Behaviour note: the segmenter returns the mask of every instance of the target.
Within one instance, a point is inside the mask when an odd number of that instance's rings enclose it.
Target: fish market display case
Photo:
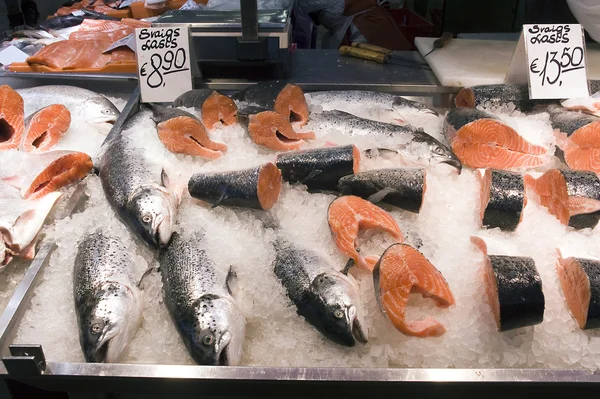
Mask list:
[[[578,396],[596,394],[600,381],[600,372],[586,369],[469,369],[345,368],[343,363],[335,368],[259,367],[221,367],[149,364],[95,364],[60,362],[44,356],[44,347],[35,343],[13,345],[16,329],[28,306],[54,248],[53,242],[44,242],[0,320],[0,354],[2,358],[0,365],[0,396],[21,390],[25,386],[54,391],[68,392],[70,397],[84,398],[95,397],[100,393],[120,393],[124,397],[196,397],[200,394],[206,397],[263,397],[267,396],[290,397],[438,397],[477,394],[492,397],[530,397],[537,394],[546,397],[562,397],[573,393]],[[120,129],[125,121],[140,109],[140,90],[136,88],[113,129]],[[64,212],[73,212],[85,196],[81,189],[75,193]],[[303,350],[300,343],[297,350]]]

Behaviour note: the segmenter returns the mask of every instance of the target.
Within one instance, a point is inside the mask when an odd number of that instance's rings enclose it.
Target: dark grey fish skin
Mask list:
[[[375,203],[382,202],[393,205],[411,212],[419,213],[422,203],[423,197],[425,190],[426,173],[425,169],[416,168],[412,169],[386,169],[369,171],[343,177],[339,181],[339,190],[342,195],[355,195]]]
[[[557,107],[549,107],[550,115],[550,121],[553,129],[557,129],[561,132],[567,134],[567,136],[571,136],[577,130],[591,123],[600,121],[600,118],[590,115],[575,111],[570,111]]]
[[[63,29],[79,25],[86,19],[82,16],[75,16],[71,14],[62,16],[58,16],[47,20],[39,24],[39,27],[45,31]]]
[[[275,102],[279,94],[288,83],[285,81],[273,81],[271,82],[263,82],[255,84],[231,96],[231,98],[236,101],[243,101],[270,110],[274,109]]]
[[[575,258],[574,260],[577,262],[588,278],[590,289],[590,298],[587,316],[585,325],[583,329],[591,329],[600,328],[600,261],[591,259]]]
[[[188,239],[175,232],[167,249],[160,253],[160,271],[162,276],[164,300],[174,323],[188,351],[195,362],[201,365],[236,365],[240,362],[245,333],[245,318],[229,292],[228,281],[231,275],[218,267],[206,254],[203,231],[193,232]]]
[[[405,163],[411,166],[431,166],[441,163],[447,164],[455,168],[460,172],[462,168],[461,163],[452,150],[422,130],[409,125],[399,126],[357,117],[346,112],[335,110],[311,114],[311,124],[327,131],[335,131],[341,128],[351,137],[379,137],[389,142],[388,146],[384,149],[396,152]]]
[[[183,94],[174,100],[172,105],[175,109],[175,107],[180,107],[195,108],[200,109],[207,98],[215,92],[215,90],[207,89],[195,89],[187,92]]]
[[[277,156],[276,165],[281,171],[284,180],[291,183],[295,183],[299,182],[306,185],[309,191],[337,191],[338,187],[338,181],[344,176],[351,175],[358,169],[360,154],[359,150],[353,145],[313,149],[294,152],[282,153]]]
[[[569,197],[578,197],[581,199],[588,199],[594,201],[600,201],[600,180],[596,174],[592,172],[564,170],[560,170],[565,179],[567,190]],[[594,228],[600,220],[600,211],[590,213],[574,215],[569,218],[569,226],[576,228],[574,229]]]
[[[524,206],[525,196],[523,177],[519,174],[497,170],[491,170],[490,199],[485,209],[482,224],[489,228],[493,228],[498,227],[502,230],[512,231],[515,230],[520,221],[520,217]]]
[[[276,178],[272,182],[273,186],[266,194],[275,196],[275,202],[278,197],[281,184],[281,176],[275,165],[269,163],[258,167],[236,171],[194,174],[190,179],[188,183],[188,190],[191,196],[195,198],[209,203],[216,207],[220,205],[234,206],[258,209],[268,209],[265,203],[261,202],[261,192],[259,186],[260,177],[264,173],[269,174],[274,173]]]
[[[276,258],[273,264],[274,273],[287,291],[288,296],[296,306],[298,314],[302,316],[322,334],[333,342],[344,346],[353,347],[357,341],[361,343],[367,343],[367,331],[363,329],[362,314],[363,310],[356,283],[352,278],[337,271],[326,260],[316,253],[309,250],[298,247],[294,244],[280,238],[275,244],[276,252]]]
[[[105,195],[121,221],[126,225],[150,246],[155,248],[167,245],[175,224],[180,197],[174,192],[172,187],[164,187],[170,185],[168,177],[160,165],[147,159],[142,148],[123,133],[152,116],[152,112],[144,108],[125,123],[121,130],[111,132],[103,145],[103,154],[99,166],[99,174]]]
[[[536,106],[553,104],[557,104],[559,100],[535,100],[529,99],[529,90],[527,85],[517,85],[495,84],[493,85],[487,85],[475,86],[461,89],[455,99],[455,106],[461,108],[474,108],[488,103],[492,106],[499,106],[512,103],[523,112],[531,112]]]
[[[138,289],[130,255],[119,239],[107,235],[100,230],[84,237],[80,242],[74,264],[73,285],[76,312],[79,329],[80,344],[87,362],[117,362],[141,324],[143,303],[141,293]]]
[[[199,119],[194,115],[186,111],[176,108],[170,108],[162,106],[158,104],[150,104],[153,114],[152,118],[156,124],[167,121],[174,118],[183,116],[191,118],[201,123]]]
[[[542,288],[542,282],[532,258],[494,255],[489,255],[490,264],[495,278],[500,309],[500,320],[499,331],[505,331],[538,324],[542,322],[545,308],[545,300]]]

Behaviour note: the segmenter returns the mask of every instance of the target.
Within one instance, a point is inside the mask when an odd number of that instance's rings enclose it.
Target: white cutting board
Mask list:
[[[503,83],[511,62],[514,51],[518,41],[477,40],[473,39],[452,39],[446,46],[431,53],[425,59],[442,85],[449,87],[465,87],[478,85]],[[587,65],[588,79],[600,80],[600,46],[593,44],[587,46]],[[433,47],[433,43],[437,38],[417,37],[414,43],[422,55],[427,54]]]

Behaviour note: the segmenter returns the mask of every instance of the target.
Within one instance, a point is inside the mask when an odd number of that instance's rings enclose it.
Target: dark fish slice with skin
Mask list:
[[[351,175],[358,172],[360,160],[360,151],[353,145],[330,147],[278,154],[275,164],[281,171],[283,180],[292,183],[298,182],[307,186],[309,191],[337,191],[338,185],[338,181],[344,176]]]
[[[560,170],[565,179],[569,198],[569,206],[571,214],[568,225],[576,229],[594,228],[600,220],[600,180],[596,174],[592,172],[578,171]],[[597,209],[592,212],[580,213],[580,211],[574,211],[573,206],[576,202],[578,209],[581,205],[580,202],[588,203],[588,208]]]
[[[194,361],[201,365],[213,365],[234,366],[239,364],[241,358],[245,333],[245,317],[232,297],[229,284],[234,274],[230,267],[229,273],[216,265],[206,253],[205,232],[195,231],[187,235],[174,232],[168,247],[160,253],[160,269],[163,285],[163,295],[167,308],[183,342]]]
[[[181,95],[173,101],[172,105],[174,108],[179,107],[195,108],[200,109],[205,101],[209,96],[215,92],[215,90],[209,89],[193,89]]]
[[[563,258],[559,249],[557,263],[556,267],[567,304],[572,314],[581,329],[592,329],[600,327],[600,261],[596,259],[590,259],[574,257]]]
[[[99,228],[96,232],[86,235],[78,245],[78,249],[74,264],[73,287],[80,342],[86,361],[96,363],[117,362],[136,333],[142,321],[143,297],[137,286],[138,282],[132,264],[133,260],[125,247],[118,238],[109,236]]]
[[[488,169],[484,170],[480,169],[479,171],[481,178],[481,215],[482,225],[488,228],[493,228],[497,227],[503,230],[511,231],[515,230],[521,219],[521,214],[525,204],[525,187],[523,178],[520,174],[497,170]]]
[[[323,130],[343,130],[349,137],[377,137],[386,142],[384,148],[376,148],[374,149],[390,151],[398,154],[402,161],[409,166],[420,166],[425,167],[440,164],[447,164],[455,168],[460,173],[463,166],[452,150],[422,130],[409,125],[399,126],[360,118],[346,112],[334,110],[311,115],[311,123]]]
[[[362,302],[359,295],[357,284],[351,276],[344,275],[332,267],[328,260],[311,250],[300,247],[290,241],[280,238],[275,242],[276,256],[272,266],[275,274],[287,292],[287,295],[296,306],[297,313],[301,316],[327,338],[340,345],[352,347],[358,342],[366,344],[368,340],[367,332],[364,326]]]
[[[39,25],[40,28],[46,31],[68,28],[82,24],[85,19],[83,16],[75,16],[71,14],[55,17],[42,22]]]
[[[276,99],[279,94],[289,82],[283,81],[274,81],[270,82],[258,83],[250,86],[230,96],[236,101],[243,101],[248,103],[257,105],[259,107],[269,110],[274,110]]]
[[[536,325],[543,321],[545,305],[545,300],[542,288],[542,282],[533,258],[501,255],[489,255],[485,241],[479,237],[471,237],[471,241],[484,254],[484,278],[488,299],[497,324],[498,330],[502,332],[519,328]]]
[[[549,110],[551,124],[553,129],[558,129],[561,133],[565,133],[569,137],[575,132],[581,128],[595,122],[600,122],[600,118],[590,115],[575,111],[571,111],[558,107],[550,107]]]
[[[498,120],[497,117],[487,112],[477,109],[466,109],[458,108],[450,111],[446,116],[444,120],[443,132],[444,136],[448,143],[452,143],[459,129],[468,124],[481,119],[489,119]]]
[[[193,175],[188,182],[188,191],[192,197],[209,203],[216,207],[220,205],[236,206],[266,210],[270,209],[278,199],[281,186],[281,173],[273,163],[268,163],[258,167],[236,171],[207,173],[198,173]]]
[[[343,177],[339,180],[339,190],[342,195],[354,195],[368,200],[374,203],[382,202],[393,205],[411,212],[419,213],[426,188],[426,173],[425,169],[419,168],[411,169],[387,169],[367,171],[356,174]]]
[[[512,103],[523,112],[530,112],[537,106],[541,106],[558,103],[558,100],[550,100],[530,99],[528,85],[495,84],[493,85],[483,85],[464,88],[458,93],[455,99],[455,106],[461,108],[473,108],[484,105],[488,103],[493,106],[500,106]]]

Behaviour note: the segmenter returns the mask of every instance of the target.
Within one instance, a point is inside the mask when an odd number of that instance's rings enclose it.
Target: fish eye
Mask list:
[[[439,146],[435,148],[434,151],[437,155],[443,155],[445,154],[445,150],[441,147],[439,147]]]
[[[214,341],[214,337],[212,335],[208,334],[202,338],[202,343],[207,346],[208,346],[212,345]]]
[[[145,214],[147,215],[143,215],[142,219],[143,223],[148,224],[151,222],[152,218],[149,214]]]
[[[109,109],[103,109],[101,112],[104,114],[109,114],[111,113]]]
[[[96,322],[91,325],[91,329],[90,329],[92,333],[93,334],[97,335],[98,334],[102,331],[103,325],[101,322]]]
[[[344,313],[341,309],[338,309],[334,310],[333,314],[335,318],[340,319],[344,317]]]

